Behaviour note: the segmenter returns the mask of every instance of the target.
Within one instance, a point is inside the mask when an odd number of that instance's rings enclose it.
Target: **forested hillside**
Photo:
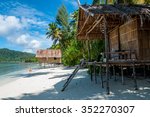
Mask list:
[[[28,62],[32,62],[36,61],[35,56],[34,54],[23,52],[11,50],[4,48],[5,49],[0,49],[0,62],[5,61],[13,61]]]

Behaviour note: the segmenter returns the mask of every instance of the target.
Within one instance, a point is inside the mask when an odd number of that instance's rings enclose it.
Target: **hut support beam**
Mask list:
[[[91,57],[90,44],[88,39],[87,43],[88,53],[88,61],[90,62],[91,61]],[[93,81],[93,67],[94,66],[90,65],[91,75],[91,81]]]
[[[100,23],[104,17],[103,15],[96,23],[94,21],[95,24],[87,31],[86,35],[87,35]]]
[[[117,81],[116,76],[115,70],[115,66],[113,64],[113,72],[114,80]]]
[[[144,68],[144,80],[146,77],[146,67],[145,64],[143,70]]]
[[[93,69],[92,65],[90,65],[91,75],[91,81],[93,81]]]
[[[106,60],[106,77],[107,81],[106,82],[106,88],[108,96],[110,93],[109,80],[109,62],[108,64],[109,60],[108,62],[109,57],[108,59],[109,55],[108,52],[109,48],[108,44],[109,46],[108,41],[107,28],[107,23],[105,15],[103,16],[104,22],[104,32],[105,42],[105,46]]]
[[[124,77],[123,72],[123,66],[121,64],[121,72],[122,84],[125,85]]]
[[[88,61],[91,61],[91,57],[90,46],[89,39],[87,42],[88,55]]]
[[[90,17],[90,15],[88,15],[88,18],[87,16],[86,20],[83,25],[80,31],[77,35],[79,35],[82,31],[84,28]]]
[[[104,83],[102,73],[102,64],[100,64],[100,72],[99,76],[100,74],[102,88],[104,88]]]
[[[133,74],[134,84],[135,90],[138,90],[136,77],[135,64],[134,62],[133,64]]]
[[[94,72],[95,82],[97,85],[97,81],[96,72],[96,61],[94,61]]]

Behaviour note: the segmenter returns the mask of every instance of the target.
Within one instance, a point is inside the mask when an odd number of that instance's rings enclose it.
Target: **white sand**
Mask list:
[[[111,94],[109,95],[106,94],[106,88],[101,88],[100,77],[97,85],[95,82],[91,82],[90,80],[90,76],[87,74],[87,70],[85,69],[80,70],[76,76],[69,85],[64,92],[60,92],[66,80],[74,69],[72,68],[58,67],[56,68],[50,68],[34,70],[30,73],[25,73],[19,76],[18,75],[19,79],[1,86],[0,87],[0,99],[4,99],[9,100],[13,99],[32,100],[59,100],[68,99],[68,100],[72,99],[76,100],[85,99],[94,99],[98,100],[105,99],[126,99],[124,100],[133,99],[150,99],[150,84],[148,80],[150,81],[150,79],[138,79],[138,84],[139,90],[135,92],[134,87],[133,80],[126,78],[126,84],[124,85],[121,84],[121,80],[122,79],[118,78],[118,81],[114,81],[114,78],[110,79],[110,86]]]

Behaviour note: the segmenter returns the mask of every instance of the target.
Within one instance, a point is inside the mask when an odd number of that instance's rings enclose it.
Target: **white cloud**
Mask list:
[[[36,50],[41,48],[42,49],[50,47],[50,46],[52,43],[51,41],[45,38],[45,31],[47,28],[48,23],[54,19],[46,14],[26,5],[22,4],[18,2],[7,2],[9,1],[1,3],[0,4],[0,9],[1,7],[0,14],[0,37],[2,37],[6,39],[8,43],[9,44],[13,45],[13,46],[18,48],[21,50],[28,52],[36,52]],[[5,16],[4,14],[5,12]]]
[[[32,26],[41,28],[45,28],[49,25],[48,24],[46,21],[42,21],[36,18],[28,18],[22,17],[21,20],[24,24],[24,25],[28,26]]]
[[[40,48],[41,46],[40,39],[39,41],[38,37],[35,37],[31,35],[27,34],[21,34],[23,35],[19,35],[18,38],[14,38],[13,41],[13,43],[24,47],[26,50],[30,50],[35,51],[35,50]]]
[[[19,29],[23,28],[23,26],[19,18],[18,18],[14,16],[8,16],[0,15],[0,36],[3,36],[8,34],[14,31],[21,30]]]
[[[19,47],[23,48],[24,52],[26,50],[27,51],[32,50],[32,52],[36,52],[37,49],[44,48],[42,47],[46,45],[41,45],[43,44],[41,39],[40,38],[40,34],[39,37],[32,35],[28,34],[24,34],[20,33],[21,34],[13,35],[12,35],[6,38],[10,44],[11,43],[13,45],[17,45]]]
[[[24,35],[22,35],[17,38],[16,37],[15,43],[19,45],[24,45],[28,44],[28,35],[22,34]]]
[[[34,49],[36,49],[40,48],[41,45],[39,41],[37,40],[32,40],[29,44],[28,46]]]
[[[0,10],[0,14],[1,12],[3,15],[4,11],[7,15],[12,15],[17,17],[21,19],[22,23],[25,23],[23,24],[29,27],[29,25],[33,27],[40,28],[42,31],[42,29],[46,29],[47,27],[47,23],[48,25],[49,21],[53,21],[54,19],[53,17],[42,12],[36,9],[25,4],[23,4],[19,2],[16,2],[9,1],[1,3],[0,4],[0,8],[3,10]]]

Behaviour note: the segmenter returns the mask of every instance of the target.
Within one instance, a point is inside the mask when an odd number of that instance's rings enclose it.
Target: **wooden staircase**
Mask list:
[[[83,59],[78,66],[77,64],[77,66],[70,76],[69,75],[69,79],[68,77],[67,80],[63,86],[62,90],[60,91],[64,91],[69,84],[75,76],[80,69],[80,68],[84,67],[85,63],[85,61]]]

